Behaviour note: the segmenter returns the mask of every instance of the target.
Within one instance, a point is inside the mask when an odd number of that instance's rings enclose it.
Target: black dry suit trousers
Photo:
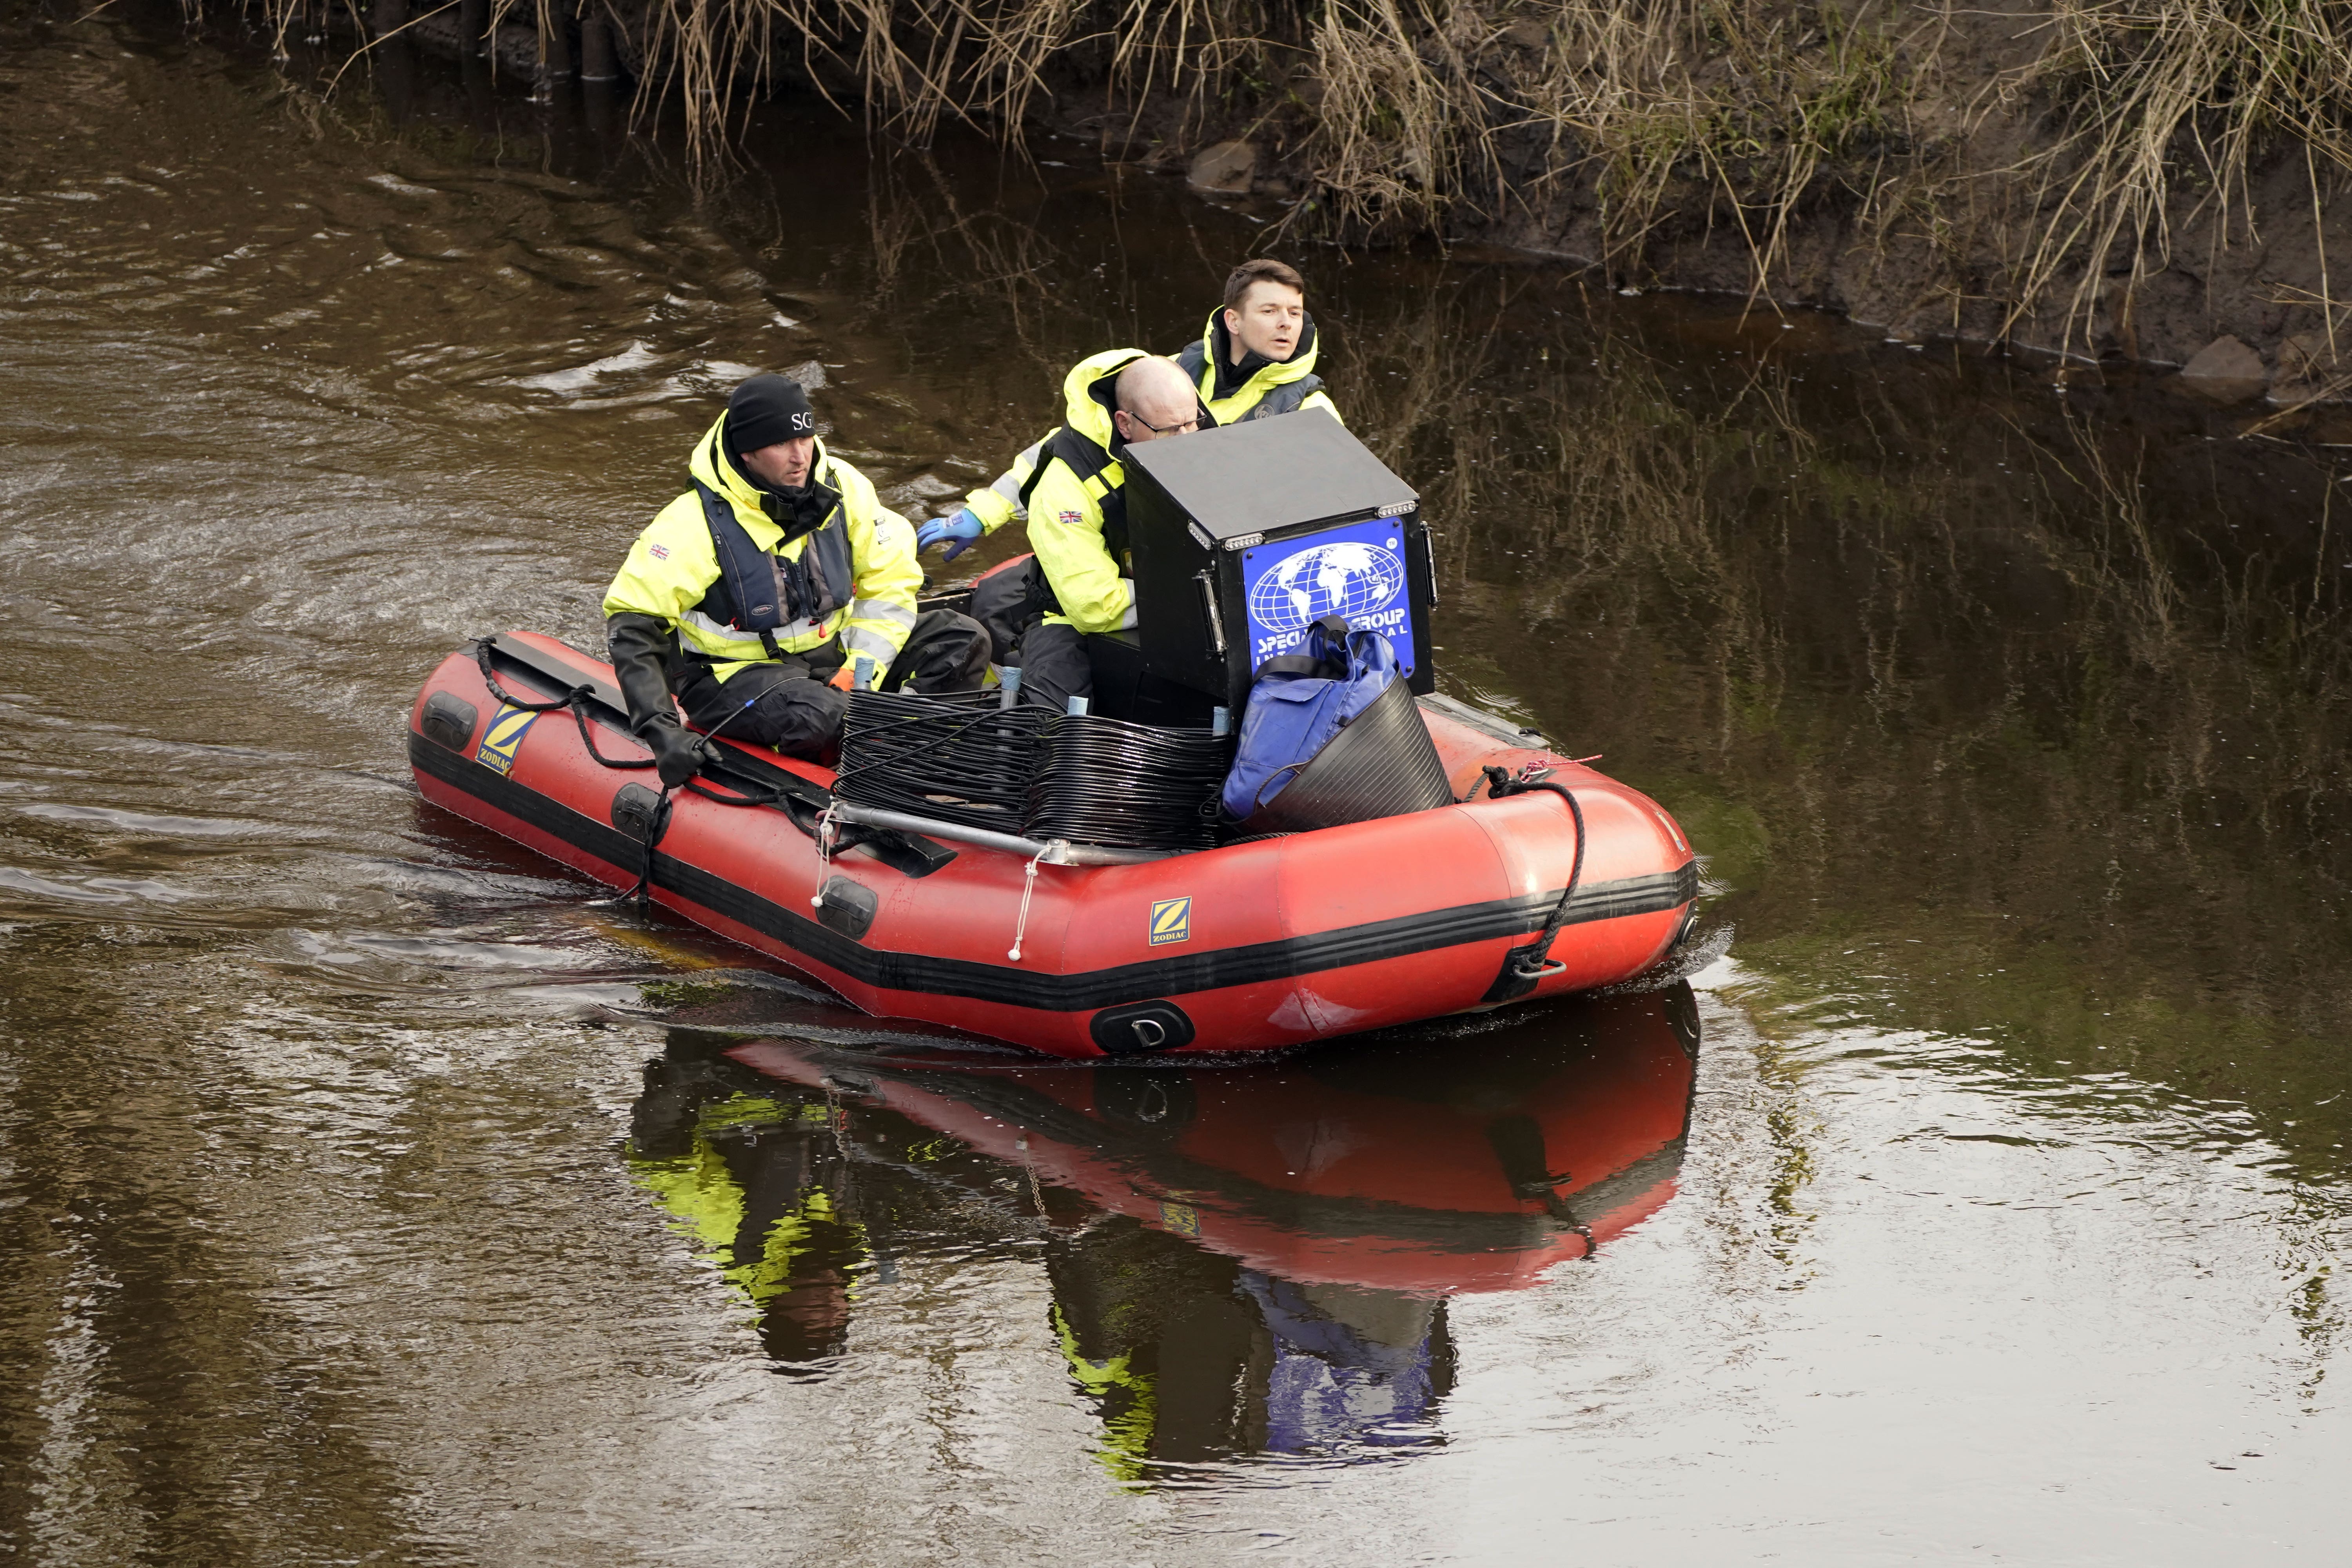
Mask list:
[[[1044,620],[1047,610],[1058,607],[1039,563],[1033,556],[1010,563],[981,577],[974,584],[970,609],[988,629],[996,663],[1021,668],[1020,702],[1064,711],[1069,697],[1093,697],[1094,679],[1086,637],[1068,624]]]
[[[1094,697],[1094,675],[1086,637],[1067,624],[1040,622],[1024,630],[1013,647],[1009,662],[1022,669],[1019,700],[1024,704],[1064,711],[1070,697]]]
[[[845,656],[837,638],[804,653],[746,667],[721,682],[705,666],[688,663],[674,679],[676,691],[694,729],[770,746],[793,756],[814,760],[836,743],[847,705],[847,694],[826,684],[841,668]],[[920,614],[907,641],[883,679],[886,691],[907,687],[925,694],[978,689],[982,685],[989,660],[989,634],[976,620],[954,612],[934,611]]]

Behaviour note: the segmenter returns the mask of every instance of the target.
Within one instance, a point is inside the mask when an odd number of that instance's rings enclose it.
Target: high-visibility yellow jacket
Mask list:
[[[915,597],[923,582],[910,524],[880,503],[871,482],[850,464],[832,458],[818,441],[810,479],[834,499],[821,527],[790,540],[764,510],[762,492],[733,465],[725,452],[723,415],[695,448],[688,468],[699,484],[668,503],[638,537],[604,600],[605,616],[635,612],[671,626],[688,655],[709,660],[722,681],[748,665],[817,648],[836,637],[860,686],[876,686],[905,643],[916,621]],[[777,626],[765,637],[737,624],[749,619],[722,585],[719,547],[703,499],[704,488],[724,504],[760,552],[771,558],[779,591],[793,576],[816,583],[832,606]],[[829,581],[835,573],[846,574],[846,584]]]
[[[1212,310],[1202,337],[1178,353],[1175,360],[1195,381],[1202,401],[1220,426],[1312,407],[1339,415],[1314,372],[1319,350],[1318,332],[1310,315],[1305,323],[1300,342],[1286,361],[1231,363],[1231,342],[1220,308]],[[1025,515],[1021,495],[1036,466],[1042,439],[1019,453],[1006,471],[989,486],[970,491],[964,502],[990,533]]]
[[[1126,446],[1117,438],[1110,416],[1115,378],[1127,364],[1144,356],[1139,350],[1119,348],[1084,360],[1065,378],[1065,424],[1047,440],[1043,467],[1029,484],[1028,539],[1060,608],[1046,618],[1088,633],[1112,631],[1135,625],[1132,582],[1128,578],[1123,464],[1118,460]]]

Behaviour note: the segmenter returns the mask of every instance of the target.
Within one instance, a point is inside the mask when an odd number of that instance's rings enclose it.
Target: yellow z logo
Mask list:
[[[477,752],[475,761],[502,774],[509,773],[525,733],[539,716],[536,712],[502,707],[488,724]]]
[[[1187,942],[1189,938],[1189,923],[1192,898],[1187,897],[1155,901],[1151,904],[1149,926],[1149,941],[1151,945]]]

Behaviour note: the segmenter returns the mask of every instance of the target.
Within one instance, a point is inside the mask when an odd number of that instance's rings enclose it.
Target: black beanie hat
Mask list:
[[[749,453],[801,437],[815,437],[816,421],[803,388],[797,383],[778,374],[761,374],[746,380],[733,392],[729,404],[727,429],[730,444],[736,454]]]

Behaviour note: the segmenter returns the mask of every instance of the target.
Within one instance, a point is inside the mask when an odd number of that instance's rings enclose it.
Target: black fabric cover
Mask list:
[[[1406,682],[1399,679],[1339,731],[1279,794],[1242,825],[1244,835],[1304,831],[1409,814],[1454,803],[1441,759]]]

